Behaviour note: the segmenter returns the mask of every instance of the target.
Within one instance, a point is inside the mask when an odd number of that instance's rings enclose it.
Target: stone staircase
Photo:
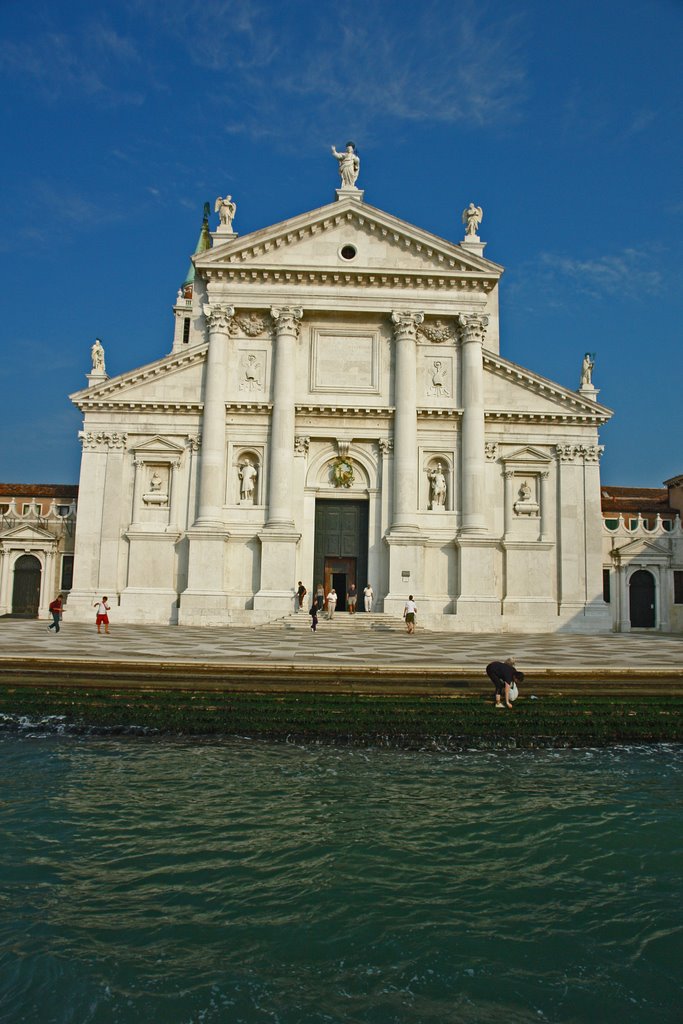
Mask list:
[[[327,619],[327,614],[324,610],[319,616],[319,630],[332,631],[341,635],[372,631],[389,632],[404,631],[405,628],[402,619],[382,613],[372,613],[358,612],[352,616],[345,612],[335,612],[334,617],[331,621]],[[311,621],[307,608],[299,613],[289,615],[278,621],[286,629],[310,629]]]

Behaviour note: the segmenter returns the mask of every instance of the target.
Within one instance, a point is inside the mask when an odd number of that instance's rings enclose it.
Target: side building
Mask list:
[[[290,614],[297,580],[345,593],[350,583],[373,585],[376,611],[399,616],[408,594],[415,594],[422,623],[459,631],[607,631],[611,615],[602,595],[599,427],[612,415],[598,400],[586,359],[578,390],[570,390],[505,358],[500,351],[498,304],[502,266],[485,258],[475,208],[462,241],[450,242],[365,203],[363,192],[345,180],[332,203],[241,237],[232,229],[233,204],[217,230],[210,231],[207,208],[192,266],[175,299],[172,351],[160,360],[109,379],[102,347],[97,341],[87,387],[71,396],[84,416],[74,588],[68,606],[73,618],[89,616],[94,598],[104,592],[116,600],[120,621],[219,625],[268,621]]]
[[[683,475],[666,480],[662,488],[638,488],[603,486],[601,490],[603,519],[603,594],[612,609],[612,628],[619,633],[644,628],[677,633],[683,632],[683,528],[681,522],[683,511]]]
[[[78,485],[0,483],[0,614],[29,618],[47,616],[49,603],[60,590],[67,596],[72,587]]]

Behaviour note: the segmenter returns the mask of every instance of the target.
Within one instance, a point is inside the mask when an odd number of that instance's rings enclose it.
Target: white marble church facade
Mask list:
[[[291,613],[297,580],[306,582],[373,584],[376,610],[399,616],[408,594],[415,594],[421,623],[459,631],[607,631],[610,613],[603,601],[598,428],[611,414],[599,404],[589,376],[573,392],[500,356],[498,302],[501,267],[485,258],[475,221],[461,243],[446,241],[365,203],[363,193],[347,180],[331,204],[239,238],[232,230],[234,207],[210,236],[206,218],[192,273],[177,297],[172,352],[153,363],[109,379],[100,352],[94,352],[89,386],[71,397],[84,414],[74,585],[68,604],[72,619],[90,617],[94,598],[107,593],[117,621],[215,625],[267,621]]]

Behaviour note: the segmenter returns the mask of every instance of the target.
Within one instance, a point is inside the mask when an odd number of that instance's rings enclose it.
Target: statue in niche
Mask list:
[[[592,387],[592,373],[594,366],[595,355],[587,352],[584,356],[582,363],[580,383],[580,387]]]
[[[230,232],[233,232],[233,221],[237,209],[236,204],[232,199],[231,195],[228,195],[224,198],[219,196],[215,201],[215,212],[219,213],[220,226]]]
[[[96,339],[91,348],[92,372],[98,374],[105,374],[105,357],[104,348],[101,343],[100,339]]]
[[[447,371],[441,361],[434,361],[430,371],[431,383],[428,387],[427,394],[445,397],[450,397],[450,390],[445,386],[447,377]]]
[[[480,224],[483,219],[483,209],[471,202],[467,208],[462,212],[462,221],[466,228],[466,238],[473,238],[478,237],[478,229]]]
[[[343,189],[355,189],[360,167],[360,161],[353,142],[347,142],[344,153],[339,153],[333,145],[330,150],[336,159],[337,159],[341,181],[341,185]]]
[[[157,471],[154,471],[150,481],[150,493],[160,493],[162,488],[162,480],[160,476]]]
[[[446,499],[446,479],[443,473],[441,462],[437,462],[436,467],[427,473],[430,484],[430,510],[445,509]]]
[[[240,498],[242,502],[253,503],[254,499],[257,474],[257,469],[248,457],[240,466],[238,472],[240,483]]]
[[[262,367],[255,354],[250,353],[243,362],[243,378],[240,383],[239,388],[251,392],[263,390],[262,373]]]

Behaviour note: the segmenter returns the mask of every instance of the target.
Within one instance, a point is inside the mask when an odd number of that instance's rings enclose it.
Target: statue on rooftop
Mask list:
[[[237,207],[230,194],[224,198],[219,196],[215,201],[215,212],[219,213],[220,226],[232,232],[233,228],[233,220],[235,216]]]
[[[483,217],[483,209],[471,202],[467,208],[462,212],[462,221],[466,228],[466,238],[475,238],[478,234],[478,229]]]
[[[100,339],[96,339],[91,348],[92,372],[98,374],[105,374],[105,356],[104,349],[101,343]]]
[[[347,142],[344,153],[339,153],[333,145],[331,148],[331,152],[337,160],[341,179],[341,185],[343,189],[355,189],[360,167],[360,161],[356,152],[356,148],[354,142]]]
[[[586,352],[584,356],[582,363],[580,382],[580,387],[592,387],[592,373],[594,366],[594,354]]]

